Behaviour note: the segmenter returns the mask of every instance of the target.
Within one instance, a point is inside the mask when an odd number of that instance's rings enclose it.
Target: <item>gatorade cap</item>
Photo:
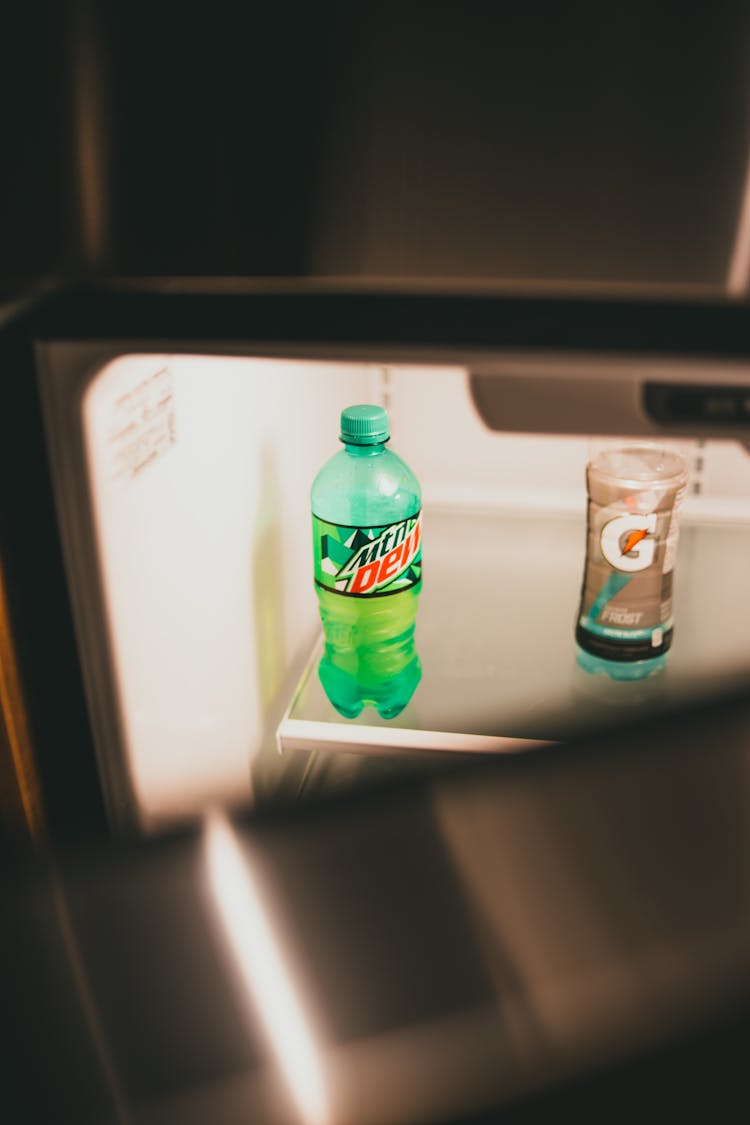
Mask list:
[[[341,413],[341,426],[340,439],[343,443],[358,445],[369,445],[383,443],[390,438],[387,412],[383,407],[371,404],[361,404],[347,407]]]

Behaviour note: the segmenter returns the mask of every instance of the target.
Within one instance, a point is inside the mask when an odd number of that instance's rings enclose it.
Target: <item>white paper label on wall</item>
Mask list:
[[[111,453],[112,479],[132,480],[166,453],[176,442],[173,375],[166,365],[142,380],[116,398],[108,436]]]

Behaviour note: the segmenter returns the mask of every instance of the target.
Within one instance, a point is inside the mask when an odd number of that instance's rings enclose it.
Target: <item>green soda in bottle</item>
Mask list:
[[[326,644],[319,666],[319,676],[330,702],[344,717],[355,718],[366,704],[375,707],[382,718],[393,718],[403,710],[420,681],[421,669],[414,641],[416,610],[421,584],[421,489],[413,473],[396,454],[386,448],[390,430],[386,410],[376,405],[354,405],[342,411],[340,439],[345,446],[324,465],[314,481],[311,493],[315,585]]]

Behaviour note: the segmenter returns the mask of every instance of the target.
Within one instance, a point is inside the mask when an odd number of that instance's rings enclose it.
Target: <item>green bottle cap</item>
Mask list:
[[[370,404],[361,404],[347,407],[341,412],[341,426],[340,439],[343,443],[358,445],[369,445],[383,443],[389,439],[389,427],[387,411],[382,407]]]

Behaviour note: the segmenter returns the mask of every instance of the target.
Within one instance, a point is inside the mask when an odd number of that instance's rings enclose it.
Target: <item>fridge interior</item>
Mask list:
[[[487,370],[506,376],[508,429],[491,429],[480,413],[466,364],[452,357],[326,356],[263,354],[189,354],[55,342],[38,346],[40,379],[60,527],[89,709],[103,787],[113,821],[149,831],[194,815],[217,803],[241,806],[370,782],[395,770],[422,768],[451,754],[525,752],[646,707],[659,708],[746,675],[750,665],[750,596],[745,579],[750,548],[750,454],[739,441],[657,434],[631,394],[639,373],[621,380],[615,363],[538,360],[536,386],[520,359],[494,361]],[[392,447],[413,468],[423,488],[425,572],[415,635],[424,673],[412,701],[397,719],[385,722],[369,708],[353,722],[340,717],[326,699],[316,674],[321,634],[312,579],[309,489],[317,470],[338,448],[338,412],[352,402],[377,402],[389,409]],[[665,671],[640,683],[623,683],[587,673],[577,664],[574,631],[585,553],[585,463],[602,443],[650,430],[650,436],[683,452],[690,472],[675,573],[675,637]],[[597,370],[626,391],[620,432],[597,406]],[[581,432],[543,432],[572,427],[563,404],[577,401]]]

